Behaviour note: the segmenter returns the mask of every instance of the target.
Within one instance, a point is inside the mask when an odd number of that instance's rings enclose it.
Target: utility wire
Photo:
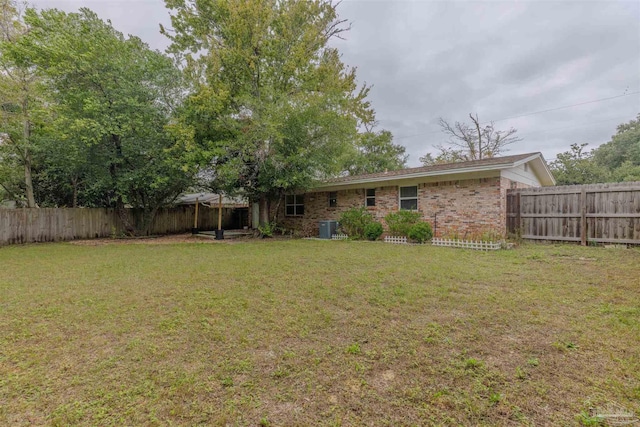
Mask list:
[[[635,92],[624,93],[624,94],[611,97],[598,99],[574,104],[565,106],[557,107],[549,109],[537,111],[516,116],[487,121],[479,124],[485,124],[508,120],[512,119],[525,117],[533,115],[565,109],[605,101],[619,98],[634,95],[640,94],[640,91],[633,91]],[[421,136],[442,133],[439,129],[438,131],[427,132],[404,136],[394,137],[394,140],[398,140],[412,138],[417,136]]]
[[[518,134],[519,137],[526,137],[532,135],[542,134],[552,132],[569,129],[580,127],[586,127],[607,122],[624,120],[627,116],[619,118],[613,118],[597,121],[568,126],[557,128],[540,130],[526,133],[522,135]]]
[[[636,91],[634,92],[626,93],[621,95],[589,101],[574,104],[565,106],[548,109],[524,114],[495,120],[484,122],[480,124],[485,124],[489,123],[496,122],[518,118],[525,117],[533,115],[569,108],[605,101],[637,94],[640,94],[640,91]]]

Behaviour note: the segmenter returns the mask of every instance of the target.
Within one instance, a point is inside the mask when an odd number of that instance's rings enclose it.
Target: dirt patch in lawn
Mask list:
[[[74,245],[87,246],[118,245],[156,245],[186,243],[201,243],[224,244],[235,244],[253,240],[248,237],[230,238],[226,238],[222,240],[216,240],[211,236],[203,236],[186,233],[180,234],[160,236],[139,237],[135,238],[107,238],[99,239],[77,240],[69,242]]]

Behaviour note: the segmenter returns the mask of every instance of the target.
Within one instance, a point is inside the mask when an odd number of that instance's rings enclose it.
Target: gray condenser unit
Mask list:
[[[319,237],[322,239],[331,239],[332,235],[336,233],[338,222],[333,220],[328,220],[324,221],[319,221]]]

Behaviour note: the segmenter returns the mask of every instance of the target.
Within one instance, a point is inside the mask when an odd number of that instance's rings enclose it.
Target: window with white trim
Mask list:
[[[366,206],[369,207],[374,207],[375,205],[375,192],[376,194],[375,188],[371,189],[366,189]]]
[[[417,186],[406,186],[404,187],[399,187],[399,202],[401,210],[418,210],[418,191]]]
[[[304,216],[304,195],[287,195],[285,198],[285,216]]]

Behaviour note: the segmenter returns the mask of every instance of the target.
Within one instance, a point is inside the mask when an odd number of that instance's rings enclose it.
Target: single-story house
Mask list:
[[[376,219],[384,224],[384,217],[389,213],[403,209],[421,212],[423,220],[431,223],[436,236],[456,235],[462,238],[476,236],[486,233],[506,234],[506,191],[510,189],[556,185],[555,181],[541,153],[529,153],[457,163],[444,164],[336,178],[321,183],[306,193],[287,195],[279,205],[278,220],[284,227],[300,231],[304,234],[318,235],[318,221],[337,220],[344,211],[354,207],[365,207]],[[271,209],[278,205],[271,202]]]

